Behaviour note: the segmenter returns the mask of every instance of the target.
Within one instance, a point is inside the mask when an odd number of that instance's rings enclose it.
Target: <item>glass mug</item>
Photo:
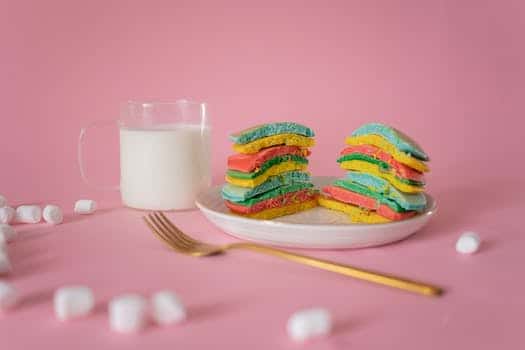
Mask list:
[[[120,185],[108,188],[120,190],[123,204],[132,208],[152,210],[177,210],[194,208],[196,194],[211,185],[210,146],[210,137],[211,129],[205,103],[178,100],[174,102],[145,102],[129,101],[123,105],[120,118],[117,122],[120,138]],[[116,121],[110,122],[98,122],[81,129],[78,145],[78,159],[81,177],[86,184],[101,188],[102,186],[93,185],[86,176],[83,154],[84,137],[89,129]]]

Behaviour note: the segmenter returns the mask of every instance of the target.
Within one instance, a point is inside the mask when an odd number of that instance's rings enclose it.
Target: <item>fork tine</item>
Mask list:
[[[190,237],[183,233],[183,231],[181,230],[170,220],[162,213],[159,213],[161,217],[165,220],[166,224],[170,226],[173,230],[174,231],[176,231],[181,234],[181,235],[185,240],[194,244],[199,244],[203,243]]]
[[[180,239],[174,232],[161,218],[158,212],[155,212],[151,214],[150,215],[157,224],[158,225],[162,227],[164,233],[168,238],[174,244],[178,246],[182,249],[191,249],[192,245]]]
[[[178,251],[178,250],[170,241],[166,239],[153,223],[150,222],[147,217],[143,217],[143,219],[146,224],[154,234],[155,235],[166,245],[171,249]]]
[[[159,222],[157,217],[153,214],[149,214],[149,218],[152,223],[157,227],[157,231],[162,238],[171,245],[173,246],[181,252],[188,250],[188,246],[179,240],[178,241],[177,237],[173,237],[173,234],[168,230]]]
[[[164,214],[160,212],[159,215],[163,219],[165,223],[171,227],[174,234],[177,234],[180,240],[185,241],[187,244],[192,245],[202,245],[203,243],[196,240],[183,233],[183,231],[181,230],[167,218]]]

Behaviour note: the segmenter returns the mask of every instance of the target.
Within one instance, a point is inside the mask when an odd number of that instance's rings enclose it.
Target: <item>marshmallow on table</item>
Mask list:
[[[168,291],[159,291],[153,295],[151,299],[152,309],[152,317],[157,324],[165,325],[175,323],[182,321],[186,318],[186,311],[184,305],[175,293]]]
[[[11,266],[8,254],[6,253],[8,252],[3,249],[0,249],[0,275],[6,274],[10,272],[11,270]]]
[[[1,207],[7,206],[7,202],[8,203],[6,198],[4,196],[0,195],[0,207]]]
[[[10,284],[6,282],[0,281],[0,309],[7,309],[12,307],[17,304],[18,298],[18,293],[16,289]]]
[[[57,206],[53,205],[46,205],[44,208],[43,213],[43,217],[46,222],[52,224],[58,224],[62,223],[63,219],[63,214],[61,208]]]
[[[82,199],[83,200],[79,200],[75,203],[74,212],[80,214],[89,214],[93,213],[96,209],[97,205],[95,201],[94,200]]]
[[[477,233],[473,232],[464,232],[456,242],[456,251],[460,253],[466,254],[470,254],[474,253],[478,250],[481,243],[480,237]]]
[[[15,216],[15,212],[14,208],[7,206],[3,206],[5,207],[0,207],[0,223],[8,224],[11,223]]]
[[[331,330],[332,324],[330,313],[325,309],[321,308],[314,308],[310,309],[302,310],[293,314],[289,319],[287,325],[287,330],[290,337],[296,341],[304,341],[310,338],[328,334]]]
[[[41,221],[42,217],[42,211],[40,207],[36,205],[24,205],[16,208],[16,216],[15,218],[17,222],[24,223],[37,223]]]
[[[91,312],[94,306],[94,297],[90,288],[83,286],[64,286],[55,291],[54,296],[54,309],[56,317],[60,320],[66,320],[86,315]]]
[[[6,243],[12,241],[17,235],[17,233],[13,227],[7,224],[0,224],[0,236],[3,236],[3,239]]]
[[[111,329],[116,332],[125,333],[136,332],[144,328],[148,321],[148,304],[145,298],[139,295],[133,294],[125,294],[112,299],[109,304],[109,321]]]

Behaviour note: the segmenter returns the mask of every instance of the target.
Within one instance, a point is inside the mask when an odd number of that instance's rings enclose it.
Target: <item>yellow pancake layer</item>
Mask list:
[[[253,188],[261,184],[265,181],[271,176],[274,176],[284,172],[291,171],[305,171],[307,168],[307,164],[291,161],[287,161],[275,165],[269,168],[262,174],[254,178],[250,179],[244,179],[236,178],[226,175],[225,179],[229,183],[242,187]]]
[[[316,207],[318,204],[316,199],[307,201],[293,204],[281,207],[268,209],[255,213],[244,215],[236,213],[235,214],[255,219],[267,220],[282,216],[293,214],[302,211]]]
[[[373,145],[392,155],[394,159],[412,168],[421,172],[428,172],[429,170],[428,166],[423,162],[405,153],[400,151],[392,144],[384,138],[378,135],[370,134],[358,136],[347,137],[345,141],[346,144],[355,146],[360,145]]]
[[[357,160],[353,160],[349,161],[344,161],[340,163],[340,167],[346,170],[350,170],[359,171],[377,176],[382,178],[388,181],[392,185],[399,190],[406,193],[418,193],[423,192],[424,188],[422,187],[415,186],[401,182],[397,177],[390,172],[385,172],[381,170],[379,166],[365,161]]]
[[[343,212],[349,215],[352,222],[373,224],[376,223],[382,223],[391,222],[387,218],[383,217],[372,211],[365,210],[356,206],[349,204],[341,202],[322,196],[318,198],[319,205],[332,210]]]
[[[306,147],[310,147],[314,145],[315,141],[313,138],[295,134],[278,134],[258,139],[252,142],[245,144],[233,144],[233,150],[238,153],[247,154],[257,153],[261,149],[277,145],[284,145]]]

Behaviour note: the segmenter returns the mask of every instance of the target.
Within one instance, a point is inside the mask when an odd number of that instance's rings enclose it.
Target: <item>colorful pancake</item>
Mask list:
[[[369,123],[360,127],[353,132],[351,136],[356,136],[375,135],[383,139],[401,152],[409,154],[418,159],[424,161],[428,161],[429,157],[415,141],[400,131],[392,127],[379,123]]]
[[[341,202],[334,199],[326,195],[321,195],[318,199],[319,205],[329,209],[342,212],[348,214],[352,222],[359,223],[375,224],[376,223],[386,223],[391,221],[380,215],[375,212],[360,208],[354,205]]]
[[[394,221],[402,220],[413,216],[417,213],[414,211],[406,211],[404,210],[396,204],[379,199],[375,197],[371,197],[355,192],[349,190],[345,188],[337,186],[337,182],[333,185],[324,187],[323,192],[333,199],[346,204],[350,204],[370,211],[374,211],[379,215],[389,220]],[[382,204],[386,202],[388,204]]]
[[[230,139],[234,142],[233,148],[236,153],[228,158],[228,169],[226,173],[227,184],[222,187],[222,196],[226,205],[233,213],[251,218],[262,219],[270,219],[308,209],[317,205],[318,190],[313,189],[307,169],[310,152],[307,147],[313,146],[315,142],[313,138],[314,132],[308,127],[293,122],[281,122],[259,125],[231,135]]]
[[[361,145],[357,146],[349,146],[343,149],[340,154],[341,154],[340,160],[350,160],[351,158],[344,159],[344,156],[348,156],[352,155],[361,154],[374,158],[383,162],[387,164],[392,168],[395,174],[399,177],[408,179],[416,181],[423,183],[425,182],[423,173],[411,168],[404,164],[396,160],[388,153],[375,146],[371,145]]]
[[[285,186],[294,183],[308,183],[311,181],[310,176],[307,172],[295,171],[289,171],[270,177],[264,182],[254,188],[242,187],[227,183],[222,188],[221,194],[224,199],[234,202],[241,202],[272,190],[281,186]]]
[[[300,135],[292,134],[279,134],[270,136],[258,139],[249,143],[243,144],[233,144],[233,150],[238,153],[247,154],[251,154],[259,152],[261,149],[273,146],[279,145],[283,145],[305,147],[310,147],[314,146],[315,142],[313,138]]]
[[[428,166],[422,161],[415,158],[408,154],[398,150],[396,147],[380,136],[372,134],[367,135],[347,137],[345,141],[347,145],[353,146],[366,145],[370,145],[375,146],[380,149],[390,154],[394,159],[403,164],[420,172],[428,172],[429,170]]]
[[[389,163],[384,162],[384,161],[362,153],[349,153],[351,154],[346,154],[340,157],[336,162],[340,163],[342,168],[348,170],[356,170],[348,167],[349,162],[355,161],[366,162],[376,166],[382,173],[389,174],[396,178],[400,181],[404,183],[416,186],[423,186],[426,184],[422,181],[419,181],[412,178],[415,176],[405,177],[406,173],[402,171],[399,171],[399,168],[391,166]]]
[[[278,217],[292,214],[306,210],[316,207],[318,204],[317,198],[303,202],[295,203],[280,207],[263,210],[256,213],[243,215],[243,216],[255,219],[269,220]]]
[[[296,203],[304,202],[315,199],[318,195],[318,191],[311,188],[313,185],[308,188],[301,188],[297,190],[289,189],[285,191],[280,191],[276,194],[269,194],[265,196],[260,196],[263,198],[254,198],[250,200],[242,202],[237,202],[225,201],[226,205],[234,212],[241,214],[253,214],[267,209],[276,208]]]
[[[375,160],[369,160],[371,159],[363,160],[356,159],[354,160],[342,161],[340,164],[341,168],[347,170],[358,171],[380,177],[386,180],[399,190],[406,193],[419,193],[424,190],[423,186],[424,184],[416,181],[400,178],[393,174],[387,169],[383,168],[383,164],[379,163]]]
[[[244,172],[253,172],[262,166],[262,164],[271,159],[278,156],[289,155],[295,155],[307,158],[310,154],[310,152],[307,148],[303,148],[296,146],[279,145],[263,149],[256,153],[252,154],[237,154],[233,155],[228,158],[228,169]]]
[[[307,161],[299,161],[294,159],[281,162],[273,165],[263,171],[257,171],[255,176],[251,173],[244,173],[227,170],[226,179],[227,182],[237,186],[253,188],[265,182],[269,177],[278,175],[284,172],[293,171],[305,171],[307,168]]]
[[[243,172],[235,170],[227,169],[227,175],[231,177],[242,179],[252,179],[257,177],[265,173],[269,169],[276,165],[287,162],[293,162],[303,164],[308,164],[308,160],[304,157],[296,155],[290,154],[287,154],[274,157],[261,164],[261,166],[254,171],[250,172]]]
[[[277,122],[275,123],[269,123],[252,127],[230,135],[230,140],[237,144],[246,144],[262,138],[279,134],[292,134],[301,135],[307,137],[311,137],[315,136],[313,130],[303,125],[292,122]]]
[[[422,193],[410,194],[401,192],[386,180],[371,174],[360,172],[351,171],[347,172],[345,180],[338,180],[341,186],[346,188],[369,196],[380,195],[389,200],[394,202],[406,211],[422,211],[426,208],[427,202],[426,196]],[[349,187],[351,183],[355,187]]]

